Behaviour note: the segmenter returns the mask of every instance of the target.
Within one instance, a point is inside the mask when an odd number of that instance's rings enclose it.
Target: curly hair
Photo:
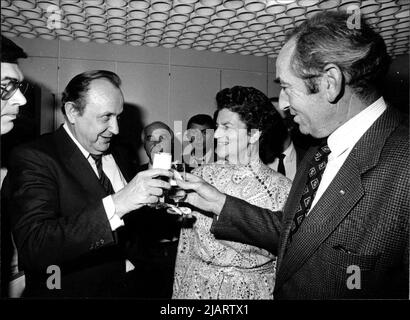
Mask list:
[[[287,36],[287,40],[295,39],[296,45],[292,59],[292,66],[296,75],[303,79],[310,93],[318,92],[317,78],[324,72],[324,67],[330,63],[337,65],[344,75],[346,84],[352,88],[359,97],[365,101],[376,93],[380,94],[383,87],[384,78],[389,66],[390,61],[383,38],[371,29],[362,18],[360,29],[353,28],[348,24],[349,14],[338,12],[321,12],[312,17],[290,32]]]
[[[225,109],[238,114],[240,119],[247,127],[248,133],[253,129],[258,129],[261,134],[259,141],[261,159],[265,162],[265,158],[271,158],[280,153],[284,142],[287,136],[287,131],[282,119],[279,114],[274,108],[266,95],[260,91],[252,87],[235,86],[231,88],[226,88],[218,92],[216,96],[217,107],[217,111]]]

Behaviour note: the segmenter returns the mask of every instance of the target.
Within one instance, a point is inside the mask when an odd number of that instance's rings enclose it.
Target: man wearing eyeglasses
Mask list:
[[[8,133],[13,129],[14,125],[13,121],[16,119],[20,106],[25,105],[27,101],[24,95],[26,84],[23,80],[23,75],[17,63],[18,59],[27,57],[26,53],[12,41],[5,37],[1,36],[1,135]],[[11,237],[8,236],[3,219],[2,221],[1,250],[1,262],[0,267],[1,271],[0,284],[0,295],[5,296],[7,290],[12,297],[20,296],[21,292],[24,288],[24,275],[17,270],[17,266],[16,253],[13,254],[13,246],[11,242]],[[1,180],[0,185],[3,186],[3,181],[7,173],[7,169],[2,167],[0,173]],[[9,272],[13,272],[13,278],[10,282],[10,276]]]
[[[11,131],[14,125],[13,121],[15,120],[19,111],[19,107],[26,104],[27,100],[24,96],[24,92],[26,87],[23,81],[23,75],[17,63],[18,58],[27,58],[26,53],[18,46],[13,42],[5,37],[1,36],[1,135],[2,135]]]

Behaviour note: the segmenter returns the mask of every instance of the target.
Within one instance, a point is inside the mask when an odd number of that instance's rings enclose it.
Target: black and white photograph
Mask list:
[[[358,303],[409,302],[409,231],[410,207],[409,105],[410,0],[55,0],[1,0],[1,134],[0,301],[14,306],[37,302],[117,303],[138,306],[149,313],[142,318],[177,319],[252,319],[286,303],[286,309],[320,303]]]

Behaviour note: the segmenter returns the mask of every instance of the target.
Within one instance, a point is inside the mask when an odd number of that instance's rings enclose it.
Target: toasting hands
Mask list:
[[[116,213],[120,218],[129,212],[138,209],[147,204],[156,203],[163,194],[163,189],[170,189],[170,185],[169,182],[161,180],[160,176],[169,178],[173,175],[170,171],[162,169],[150,169],[139,173],[122,189],[112,195],[112,197],[115,207]]]
[[[181,180],[175,180],[180,188],[186,190],[186,197],[184,201],[202,210],[210,212],[214,214],[219,215],[224,205],[226,199],[226,195],[220,192],[214,187],[206,182],[201,178],[192,174],[186,173],[186,177],[185,181]]]

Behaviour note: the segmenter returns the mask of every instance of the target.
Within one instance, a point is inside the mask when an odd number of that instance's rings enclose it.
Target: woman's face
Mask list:
[[[248,153],[249,137],[246,124],[240,120],[239,114],[238,114],[227,109],[223,109],[219,111],[217,119],[217,128],[214,137],[217,141],[216,152],[219,158],[225,159],[230,163],[237,164],[241,164],[244,159],[248,159]]]

